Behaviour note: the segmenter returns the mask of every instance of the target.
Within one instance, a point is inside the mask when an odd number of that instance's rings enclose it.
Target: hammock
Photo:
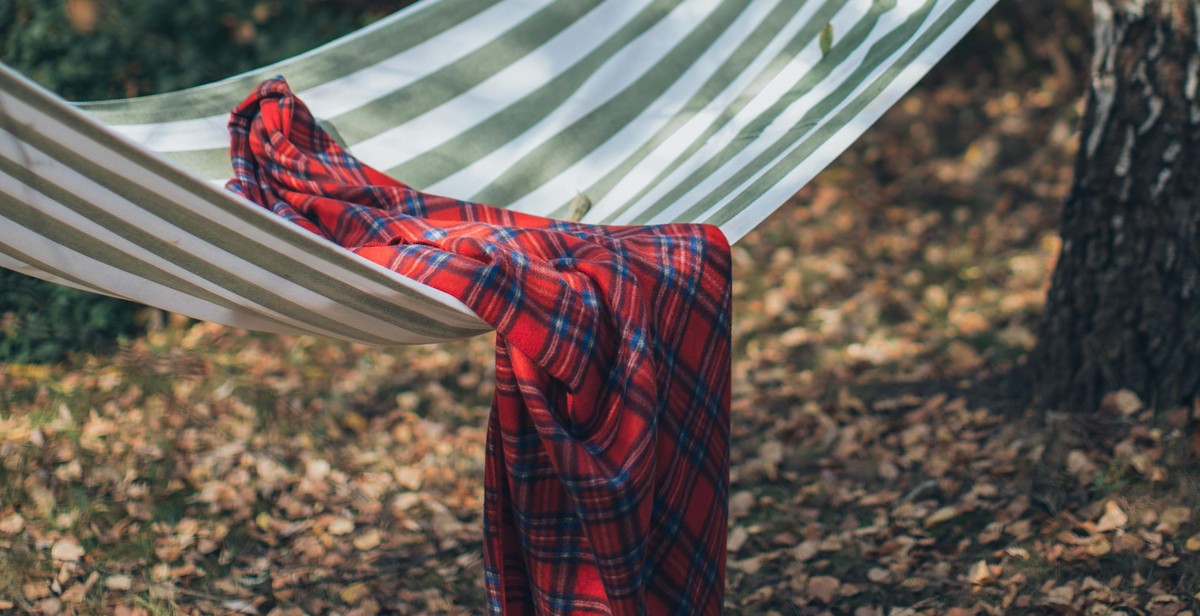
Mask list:
[[[987,0],[429,0],[307,54],[217,83],[169,94],[72,106],[0,64],[0,265],[55,282],[152,305],[205,320],[262,331],[315,334],[379,345],[423,343],[473,336],[491,329],[459,300],[363,259],[288,222],[220,187],[230,174],[227,112],[267,77],[283,75],[331,133],[359,159],[419,189],[546,216],[609,224],[701,222],[719,225],[730,241],[738,240],[839,154],[940,59],[995,2]]]

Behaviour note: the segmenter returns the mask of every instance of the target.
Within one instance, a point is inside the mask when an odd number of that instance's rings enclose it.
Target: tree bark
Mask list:
[[[1040,326],[1039,341],[1030,358],[1037,398],[1050,409],[1087,412],[1094,410],[1105,393],[1122,388],[1133,390],[1147,403],[1159,407],[1173,406],[1200,394],[1200,29],[1200,0],[1093,0],[1095,51],[1073,187],[1063,207],[1062,248]]]

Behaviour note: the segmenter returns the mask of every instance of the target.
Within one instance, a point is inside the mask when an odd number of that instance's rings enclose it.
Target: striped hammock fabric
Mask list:
[[[282,74],[330,132],[362,161],[419,189],[543,216],[607,224],[698,222],[717,224],[731,241],[740,239],[838,155],[940,59],[996,1],[986,0],[424,0],[370,27],[311,52],[251,73],[185,91],[127,100],[70,105],[0,65],[0,266],[95,292],[122,297],[207,320],[264,331],[317,334],[385,346],[464,338],[490,329],[472,311],[451,296],[377,266],[285,222],[220,188],[230,175],[228,111],[265,79]]]

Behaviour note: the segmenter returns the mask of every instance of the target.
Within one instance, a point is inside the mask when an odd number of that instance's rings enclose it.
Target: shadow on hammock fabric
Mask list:
[[[444,0],[418,3],[356,33],[274,65],[190,90],[132,99],[70,105],[4,66],[0,70],[0,265],[77,288],[134,300],[205,320],[262,331],[315,334],[379,345],[412,344],[465,338],[490,329],[460,301],[332,245],[221,188],[230,175],[228,112],[263,80],[279,74],[359,160],[421,190],[550,217],[613,225],[694,222],[718,225],[730,241],[737,241],[826,166],[927,72],[987,11],[996,0],[702,0],[668,1]]]

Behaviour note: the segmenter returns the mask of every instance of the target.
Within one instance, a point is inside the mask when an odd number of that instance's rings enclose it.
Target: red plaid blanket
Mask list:
[[[495,396],[489,421],[485,487],[485,578],[489,611],[494,614],[713,614],[721,612],[724,587],[728,475],[730,363],[730,263],[728,243],[716,227],[681,224],[640,227],[608,227],[556,221],[420,192],[358,162],[329,137],[280,77],[264,83],[234,111],[230,124],[234,177],[229,188],[285,218],[364,257],[458,298],[498,331]]]

